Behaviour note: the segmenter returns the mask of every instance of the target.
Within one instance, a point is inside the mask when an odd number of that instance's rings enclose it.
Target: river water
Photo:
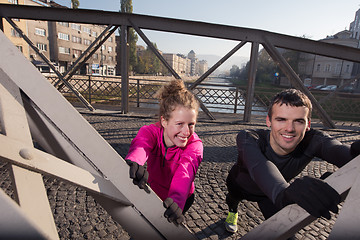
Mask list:
[[[236,89],[230,81],[226,79],[220,78],[206,78],[201,84],[214,84],[212,85],[200,85],[196,88],[203,88],[207,89],[205,95],[201,96],[200,99],[208,109],[211,112],[234,113],[235,93]],[[245,100],[241,96],[243,94],[239,93],[238,103],[236,113],[243,114],[245,106],[244,107]],[[257,115],[266,115],[266,108],[262,106],[256,106],[256,105],[252,107],[252,114]],[[140,103],[140,107],[154,108],[158,108],[158,104]],[[209,91],[209,89],[213,89],[215,91]],[[211,104],[207,102],[212,101]]]
[[[235,98],[234,100],[235,93],[222,98],[218,96],[213,98],[215,102],[214,104],[209,103],[203,103],[209,110],[213,112],[234,113],[234,108]],[[232,83],[228,80],[223,78],[208,78],[203,81],[204,84],[209,84],[220,85],[222,86],[204,86],[205,88],[209,89],[219,89],[218,94],[220,94],[222,89],[226,95],[226,91],[233,92],[231,91],[236,91],[236,87],[234,87]],[[267,112],[265,106],[258,106],[256,105],[252,107],[252,114],[266,116]],[[244,104],[239,103],[245,103],[245,101],[242,97],[243,94],[239,93],[238,104],[236,111],[236,113],[244,114],[244,108],[245,108]],[[203,101],[206,102],[206,99],[213,97],[209,95],[199,98]],[[226,104],[221,104],[224,103]]]

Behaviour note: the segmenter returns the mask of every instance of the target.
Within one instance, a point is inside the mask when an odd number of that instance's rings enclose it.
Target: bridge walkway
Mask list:
[[[238,239],[262,222],[263,218],[258,208],[257,204],[245,201],[240,204],[239,211],[239,231],[235,234],[226,233],[223,225],[227,212],[225,201],[226,188],[225,180],[229,170],[236,160],[235,136],[238,131],[247,128],[266,128],[264,117],[256,117],[249,123],[242,123],[240,114],[225,114],[215,113],[217,120],[209,120],[200,113],[199,121],[196,127],[196,132],[202,139],[204,143],[204,159],[199,169],[196,180],[196,195],[195,202],[186,215],[186,224],[195,234],[197,239]],[[111,219],[110,215],[89,195],[82,189],[52,178],[44,177],[47,191],[60,239],[131,239],[127,232],[117,223]],[[131,141],[141,126],[156,121],[157,117],[153,110],[145,109],[133,109],[127,114],[122,114],[115,108],[103,107],[91,112],[82,108],[77,108],[84,117],[111,145],[123,158],[126,154]],[[295,235],[297,239],[327,239],[336,218],[334,214],[331,220],[319,219],[303,229]],[[325,129],[329,133],[343,142],[350,142],[360,138],[360,130],[359,123],[339,122],[336,129]],[[323,172],[335,170],[335,167],[322,161],[314,161],[300,174],[319,177]],[[5,164],[0,163],[0,170],[1,188],[5,189],[8,194],[12,194],[11,186],[7,169]],[[314,128],[322,128],[321,124],[314,121]]]

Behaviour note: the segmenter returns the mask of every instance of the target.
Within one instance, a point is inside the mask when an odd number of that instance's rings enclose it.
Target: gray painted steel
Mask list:
[[[134,185],[128,175],[128,166],[123,159],[100,135],[44,77],[7,38],[4,34],[0,31],[0,69],[22,90],[26,109],[33,138],[49,153],[57,157],[74,164],[92,173],[100,176],[110,181],[125,197],[127,201],[131,202],[131,205],[125,205],[99,195],[94,195],[95,199],[106,209],[113,218],[121,224],[134,239],[195,239],[186,227],[178,227],[169,223],[163,215],[165,209],[162,205],[162,201],[152,192],[148,194]],[[22,65],[22,71],[18,71],[18,65]]]
[[[360,220],[359,209],[358,205],[359,201],[359,191],[360,156],[358,156],[324,180],[337,191],[342,197],[346,196],[348,191],[350,190],[348,197],[345,199],[344,208],[346,209],[343,213],[341,208],[339,214],[339,223],[336,222],[334,226],[334,236],[331,232],[329,237],[335,237],[331,239],[360,239],[360,234],[358,224]],[[295,203],[286,207],[254,229],[240,239],[249,240],[261,239],[265,240],[286,239],[294,235],[298,231],[316,219]],[[352,214],[348,215],[349,211],[354,211]],[[346,230],[349,235],[344,235]]]
[[[266,39],[271,42],[274,46],[289,49],[352,61],[356,62],[360,62],[360,49],[334,44],[322,42],[281,34],[274,33],[262,30],[253,29],[194,21],[183,20],[143,15],[104,11],[80,9],[52,8],[5,4],[0,4],[0,17],[7,17],[42,20],[96,24],[123,26],[132,26],[129,20],[134,24],[141,29],[155,30],[160,31],[187,34],[197,36],[201,36],[239,41],[257,42],[262,45]]]

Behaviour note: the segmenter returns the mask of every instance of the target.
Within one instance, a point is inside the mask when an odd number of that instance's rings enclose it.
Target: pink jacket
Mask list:
[[[181,148],[176,146],[168,148],[167,149],[163,141],[163,129],[158,121],[158,123],[144,126],[140,128],[136,137],[132,140],[128,154],[125,158],[143,165],[147,162],[147,169],[149,173],[148,183],[152,189],[163,201],[168,197],[170,197],[183,209],[187,199],[194,191],[194,179],[199,166],[203,158],[203,145],[201,140],[195,132],[188,141],[186,147]]]

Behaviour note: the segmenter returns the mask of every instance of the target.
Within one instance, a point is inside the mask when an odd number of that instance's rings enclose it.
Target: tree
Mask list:
[[[263,49],[259,52],[258,61],[257,72],[256,77],[256,81],[259,83],[266,83],[264,82],[272,83],[274,82],[274,78],[275,74],[278,70],[277,65],[270,56],[265,49]]]
[[[234,78],[238,78],[240,74],[240,70],[238,66],[237,65],[233,65],[231,69],[230,70],[230,77]]]
[[[71,6],[73,9],[77,9],[79,6],[80,5],[79,0],[71,0]]]
[[[148,46],[147,49],[139,56],[138,60],[138,64],[136,68],[136,72],[142,74],[155,74],[164,73],[166,72],[165,68],[158,58],[156,56]],[[157,49],[157,45],[153,43],[154,47]]]
[[[135,32],[134,29],[130,28],[128,32],[129,38],[129,65],[130,71],[132,71],[136,68],[137,62],[137,56],[136,45],[138,38],[138,37]],[[121,8],[120,12],[121,11],[123,13],[132,13],[133,9],[132,4],[132,0],[120,0]],[[121,30],[119,27],[119,35],[121,35]]]

